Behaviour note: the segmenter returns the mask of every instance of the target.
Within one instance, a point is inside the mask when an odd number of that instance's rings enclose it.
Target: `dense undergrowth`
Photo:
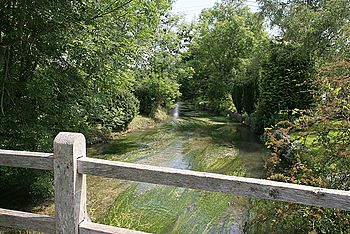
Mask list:
[[[350,84],[350,63],[345,60],[329,65],[321,69],[317,77],[316,82],[318,89],[315,94],[316,105],[308,111],[298,112],[298,116],[292,121],[281,122],[273,128],[267,131],[267,144],[272,152],[268,167],[269,171],[269,179],[298,184],[344,190],[349,190],[350,180],[348,174],[350,170]],[[255,215],[251,225],[251,232],[262,232],[282,233],[286,232],[301,233],[347,233],[350,229],[350,216],[349,212],[339,210],[304,206],[300,205],[276,202],[261,202],[255,201]]]

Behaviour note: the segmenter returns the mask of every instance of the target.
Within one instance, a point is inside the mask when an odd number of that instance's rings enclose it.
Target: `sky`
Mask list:
[[[219,1],[220,0],[176,0],[176,1],[173,6],[172,12],[176,14],[181,14],[185,15],[185,20],[190,23],[193,19],[198,18],[199,15],[202,9],[207,8],[213,7],[215,3]],[[246,0],[244,4],[250,8],[252,12],[256,12],[258,9],[258,5],[256,1],[257,0]],[[269,29],[271,28],[266,27],[266,29],[268,33],[271,37],[275,36],[279,34],[277,28]]]
[[[172,12],[176,14],[184,14],[186,18],[186,21],[191,22],[194,18],[198,18],[199,15],[202,9],[207,8],[213,7],[214,5],[218,0],[176,0],[175,4],[173,6]],[[257,4],[255,0],[246,0],[248,1],[244,4],[250,7],[252,11],[256,11],[257,9]]]

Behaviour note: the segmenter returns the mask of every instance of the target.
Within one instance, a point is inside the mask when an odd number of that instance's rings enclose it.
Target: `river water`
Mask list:
[[[181,106],[177,103],[172,111],[172,118],[162,126],[152,129],[133,133],[102,146],[97,150],[96,157],[111,160],[129,161],[144,164],[225,174],[260,178],[264,177],[264,159],[267,153],[264,147],[258,140],[257,136],[240,124],[234,123],[223,117],[211,116],[204,112],[192,111],[191,106]],[[245,224],[249,216],[250,199],[225,194],[150,184],[97,178],[89,178],[89,194],[90,198],[89,211],[94,221],[126,228],[155,233],[245,233]]]

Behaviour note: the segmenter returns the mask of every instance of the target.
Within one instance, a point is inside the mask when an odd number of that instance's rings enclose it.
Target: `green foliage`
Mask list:
[[[170,6],[170,2],[165,0],[151,1],[111,1],[107,0],[99,2],[89,1],[71,2],[67,1],[55,2],[37,1],[33,2],[13,1],[5,1],[1,15],[4,26],[1,30],[1,48],[0,71],[3,78],[0,82],[1,92],[1,126],[2,138],[0,142],[2,148],[34,150],[51,150],[51,138],[59,131],[88,131],[95,128],[97,124],[113,130],[123,129],[135,113],[136,101],[129,93],[133,91],[133,86],[135,82],[135,71],[131,69],[143,59],[144,53],[140,52],[149,46],[150,39],[160,22],[161,17]],[[93,116],[102,111],[106,117],[120,118],[109,122],[102,118]],[[114,115],[126,115],[119,117]]]
[[[181,50],[183,46],[181,42],[181,36],[183,23],[179,22],[181,18],[167,14],[161,18],[161,20],[154,35],[150,39],[153,44],[145,52],[146,59],[141,63],[137,73],[137,77],[138,83],[135,88],[135,93],[140,102],[140,112],[143,114],[153,116],[160,107],[170,108],[176,99],[180,96],[178,80],[191,75],[191,70],[183,66],[180,62],[182,58]]]
[[[0,177],[1,175],[0,184],[0,206],[3,208],[22,209],[30,202],[36,202],[42,199],[47,198],[53,196],[54,193],[52,185],[53,181],[52,172],[44,172],[39,170],[16,168],[0,167]],[[13,193],[16,193],[16,199],[13,199]]]
[[[117,88],[107,93],[100,93],[87,99],[85,105],[87,109],[81,112],[81,117],[84,121],[81,123],[79,131],[84,132],[88,143],[92,144],[97,142],[110,140],[111,132],[126,130],[128,125],[138,113],[139,109],[139,100],[129,91]]]
[[[313,103],[312,92],[312,82],[314,70],[314,63],[309,54],[301,51],[299,47],[295,47],[285,43],[272,43],[270,47],[271,53],[263,67],[263,73],[259,83],[260,88],[257,112],[261,127],[268,126],[275,124],[281,120],[291,118],[293,109],[304,109],[309,107]]]
[[[192,28],[195,33],[189,52],[190,55],[186,58],[187,62],[187,66],[193,67],[194,73],[192,77],[188,77],[181,86],[190,85],[192,91],[188,91],[189,88],[183,88],[185,96],[191,97],[196,96],[208,104],[211,109],[218,109],[222,102],[232,97],[234,103],[239,112],[245,111],[250,113],[255,109],[255,105],[257,94],[257,82],[260,67],[257,62],[253,57],[257,54],[259,45],[263,44],[268,39],[263,29],[263,20],[256,14],[251,13],[247,7],[243,7],[239,1],[229,1],[222,3],[217,3],[213,8],[205,10],[201,13],[199,21],[197,25]]]
[[[350,183],[348,173],[350,169],[350,130],[350,63],[346,61],[341,61],[321,68],[315,81],[319,89],[315,94],[316,106],[310,111],[298,113],[299,117],[292,122],[282,122],[267,132],[268,139],[267,143],[273,152],[269,162],[270,179],[299,184],[345,190],[349,189]],[[291,230],[295,233],[348,233],[350,226],[350,212],[336,210],[277,203],[258,202],[255,211],[255,216],[250,227],[258,233],[262,231],[280,233]]]
[[[90,106],[88,114],[87,112],[88,117],[87,121],[92,124],[102,126],[111,130],[112,131],[118,131],[125,130],[127,126],[136,115],[138,112],[139,106],[139,102],[133,94],[125,90],[119,90],[117,89],[112,92],[93,97],[93,99],[86,104]]]
[[[305,1],[300,0],[282,1],[258,0],[262,7],[262,13],[273,25],[278,27],[283,39],[291,43],[301,46],[304,50],[314,54],[327,60],[340,59],[349,55],[349,51],[348,40],[350,32],[349,22],[350,14],[350,2],[346,0],[329,0],[325,1],[321,0]]]
[[[132,93],[136,78],[135,68],[143,61],[147,49],[154,46],[152,38],[163,16],[170,7],[171,1],[167,0],[145,1],[113,0],[93,1],[48,1],[44,0],[22,1],[12,1],[4,0],[0,10],[0,81],[0,148],[37,151],[52,151],[53,138],[59,131],[72,131],[81,132],[87,136],[89,144],[109,138],[110,131],[122,131],[137,113],[138,102]],[[37,185],[47,180],[30,171],[25,170],[13,173],[32,179],[26,181],[33,190],[41,191]],[[2,175],[0,180],[7,180]],[[14,176],[19,181],[20,177]]]
[[[190,66],[185,64],[178,76],[178,83],[181,84],[179,90],[182,95],[183,96],[181,96],[183,100],[193,100],[195,97],[196,99],[197,90],[196,88],[197,84],[198,83],[194,82],[193,76],[195,72],[193,68]]]
[[[153,115],[161,106],[169,108],[172,104],[180,95],[179,90],[179,86],[176,81],[168,79],[163,79],[159,77],[153,76],[143,80],[135,90],[136,95],[140,101],[140,113],[147,115]]]
[[[343,234],[347,233],[350,227],[349,222],[350,217],[349,212],[341,211],[330,209],[324,209],[293,204],[288,204],[279,202],[263,201],[254,200],[253,204],[256,208],[256,212],[259,208],[259,213],[255,213],[255,218],[247,225],[249,233],[271,233],[275,234],[290,233],[339,233]]]

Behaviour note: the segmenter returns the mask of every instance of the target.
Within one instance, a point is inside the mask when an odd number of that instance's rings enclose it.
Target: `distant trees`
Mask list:
[[[218,111],[226,109],[231,109],[241,113],[253,114],[252,118],[258,131],[262,132],[264,127],[272,125],[283,119],[292,119],[291,113],[294,108],[304,109],[310,107],[313,102],[311,93],[315,87],[311,86],[315,72],[319,66],[332,60],[349,56],[348,36],[350,31],[348,21],[350,17],[348,9],[350,3],[346,1],[304,1],[294,0],[289,2],[260,0],[261,12],[257,13],[251,13],[248,8],[243,6],[241,1],[232,0],[216,4],[213,8],[207,9],[202,12],[197,24],[192,25],[192,36],[187,55],[183,59],[187,67],[193,69],[193,74],[180,79],[183,97],[194,100],[200,105]],[[280,31],[280,36],[273,39],[268,38],[263,25],[264,20],[263,16]]]
[[[183,85],[192,85],[193,92],[189,94],[196,97],[198,102],[211,108],[218,110],[223,109],[230,106],[229,100],[233,100],[238,111],[241,112],[246,111],[251,112],[255,109],[254,104],[257,93],[257,85],[258,73],[252,71],[253,67],[248,65],[253,63],[257,64],[253,58],[258,51],[259,46],[267,41],[267,34],[264,32],[262,19],[256,14],[251,13],[247,7],[243,7],[240,3],[233,1],[229,1],[222,3],[217,3],[213,8],[202,11],[198,24],[193,29],[196,33],[189,51],[190,54],[187,59],[187,64],[195,69],[192,80],[186,80]],[[259,71],[259,66],[254,69]],[[182,94],[186,97],[188,93]],[[252,76],[248,77],[249,72]]]
[[[179,17],[167,14],[162,17],[157,28],[154,33],[150,38],[151,46],[149,46],[145,52],[145,57],[143,62],[137,69],[137,78],[138,82],[135,86],[135,93],[140,102],[140,113],[147,115],[154,116],[155,113],[161,106],[166,107],[170,107],[180,96],[178,80],[180,74],[183,72],[181,63],[182,55],[181,50],[183,46],[181,39],[180,32],[181,22]]]

